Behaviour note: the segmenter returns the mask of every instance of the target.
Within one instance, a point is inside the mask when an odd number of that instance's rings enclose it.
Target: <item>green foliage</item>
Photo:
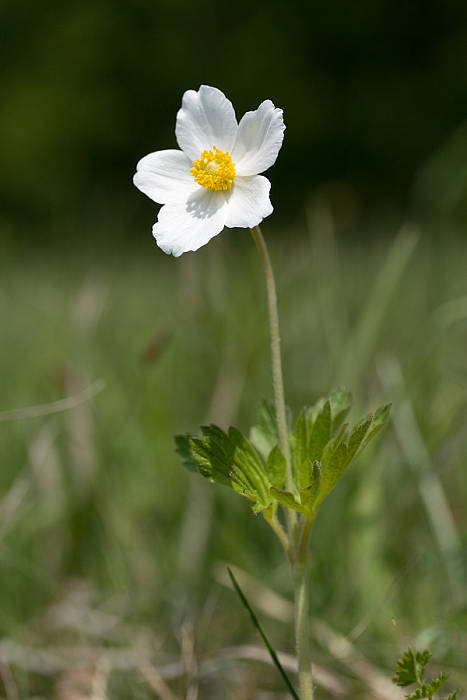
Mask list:
[[[308,439],[307,418],[305,409],[300,412],[294,431],[290,435],[290,444],[293,470],[296,475],[297,488],[301,488],[307,485],[308,478],[307,475],[308,470],[307,465],[309,460],[308,455]]]
[[[271,490],[271,495],[282,505],[287,508],[294,510],[298,512],[306,513],[307,509],[305,505],[301,503],[300,499],[290,492],[277,489],[273,487]]]
[[[331,393],[330,399],[332,418],[332,432],[335,434],[345,419],[351,407],[352,401],[352,395],[346,388],[342,387],[335,390]]]
[[[432,698],[435,693],[444,685],[447,679],[447,674],[441,673],[438,677],[427,683],[422,682],[419,688],[411,693],[407,696],[408,700],[421,700],[424,698]]]
[[[176,441],[177,450],[182,454],[186,466],[191,469],[195,463],[201,475],[208,479],[233,488],[236,492],[252,501],[254,512],[262,511],[272,505],[272,500],[269,492],[272,484],[268,476],[265,465],[256,450],[240,431],[233,427],[229,428],[228,434],[215,425],[201,427],[203,437],[177,436]],[[280,472],[280,459],[273,457],[270,461],[273,471],[273,482],[275,483]]]
[[[432,655],[430,651],[426,650],[420,652],[413,649],[409,648],[397,662],[397,667],[393,682],[400,687],[406,687],[415,684],[420,686],[407,695],[407,700],[420,700],[427,699],[431,700],[435,694],[444,686],[448,677],[443,671],[436,677],[428,681],[423,680],[426,667]],[[461,691],[457,689],[444,699],[446,700],[456,700]]]
[[[420,682],[427,664],[432,654],[427,650],[419,652],[409,648],[397,662],[397,668],[393,681],[397,686],[405,687],[414,683]]]
[[[274,495],[282,504],[311,516],[315,513],[320,504],[335,486],[347,468],[382,427],[388,418],[390,406],[386,405],[369,415],[351,428],[343,422],[351,406],[351,395],[346,389],[337,389],[326,399],[321,399],[310,409],[305,409],[300,413],[290,437],[290,441],[295,484],[297,488],[297,495],[283,492],[279,495],[275,490]]]
[[[347,468],[384,424],[389,414],[389,405],[382,407],[350,428],[344,421],[351,404],[351,395],[347,390],[340,388],[331,393],[329,398],[319,400],[312,408],[301,411],[289,435],[293,477],[293,492],[282,490],[286,475],[286,459],[279,446],[275,411],[273,403],[265,401],[261,405],[257,424],[250,429],[250,441],[238,429],[230,428],[228,435],[216,426],[202,427],[203,439],[186,435],[176,437],[176,446],[185,466],[191,470],[196,469],[208,479],[230,487],[253,502],[253,511],[258,512],[281,505],[313,517],[319,505],[334,487]]]
[[[266,459],[272,449],[278,442],[278,436],[276,414],[274,403],[270,401],[264,400],[261,404],[256,425],[253,426],[250,431],[250,440],[263,457]]]
[[[286,459],[278,445],[275,445],[269,454],[266,463],[266,470],[272,487],[280,488],[284,481],[286,472]]]
[[[177,435],[175,438],[176,452],[181,456],[182,460],[182,464],[188,469],[195,472],[198,470],[198,461],[194,457],[191,450],[190,437],[189,435]]]
[[[321,408],[315,418],[313,410],[309,412],[308,427],[310,436],[307,449],[310,459],[319,459],[323,452],[324,448],[330,440],[332,433],[332,422],[330,401],[326,400]]]

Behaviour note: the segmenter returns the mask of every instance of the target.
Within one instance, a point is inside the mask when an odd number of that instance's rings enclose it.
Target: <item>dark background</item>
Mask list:
[[[303,220],[308,197],[318,188],[351,208],[357,225],[374,220],[446,216],[462,224],[466,187],[467,141],[464,128],[467,105],[467,3],[450,0],[377,0],[310,2],[246,1],[231,3],[179,0],[136,1],[82,0],[35,2],[23,0],[3,0],[0,10],[1,38],[1,108],[0,225],[4,235],[17,241],[106,239],[110,231],[130,241],[156,217],[152,203],[144,200],[130,184],[136,161],[149,151],[175,147],[174,122],[183,92],[204,83],[220,87],[233,102],[239,117],[268,97],[284,109],[288,132],[277,164],[270,173],[277,222]]]

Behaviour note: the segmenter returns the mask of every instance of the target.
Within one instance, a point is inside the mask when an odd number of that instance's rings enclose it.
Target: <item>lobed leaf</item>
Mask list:
[[[282,505],[286,507],[294,510],[298,512],[307,513],[309,512],[307,508],[297,499],[295,495],[288,491],[282,491],[276,488],[272,487],[270,490],[270,495],[275,499]]]
[[[354,426],[350,431],[344,423],[337,435],[325,446],[321,460],[322,466],[322,475],[320,492],[315,507],[329,494],[352,461],[357,457],[375,434],[381,429],[389,414],[389,404],[377,410],[374,415],[370,414]]]
[[[264,510],[272,505],[270,493],[270,482],[263,463],[255,449],[239,430],[230,427],[228,434],[215,425],[201,427],[203,437],[177,436],[176,440],[177,450],[188,468],[195,468],[206,478],[230,487],[253,502],[253,510],[256,512]]]
[[[421,682],[424,670],[431,656],[431,652],[427,650],[419,652],[409,648],[397,662],[396,673],[392,681],[398,686],[405,687],[417,682]]]
[[[421,683],[420,687],[406,696],[408,700],[422,700],[426,698],[432,699],[434,694],[444,685],[447,679],[447,674],[441,673],[438,677],[429,682],[425,682]]]
[[[300,501],[310,514],[313,512],[316,500],[320,490],[321,482],[321,463],[317,460],[310,464],[308,459],[307,461],[309,464],[309,471],[310,475],[309,480],[309,486],[306,487],[299,490]]]
[[[322,465],[321,486],[316,505],[319,505],[334,487],[339,479],[343,474],[349,463],[346,443],[344,434],[340,440],[333,441],[326,449],[322,457]]]
[[[235,466],[240,468],[246,474],[247,474],[261,496],[261,501],[266,506],[270,504],[269,493],[269,489],[270,485],[262,462],[258,454],[243,434],[236,428],[230,426],[228,436],[234,447],[234,455],[233,460]]]
[[[318,414],[316,416],[311,425],[308,426],[309,433],[308,454],[308,458],[312,461],[321,459],[324,448],[331,438],[331,408],[330,401],[326,400]]]
[[[321,411],[326,401],[326,397],[322,397],[317,400],[309,410],[308,415],[309,427],[311,428],[316,419],[318,415]]]
[[[390,410],[391,408],[391,404],[386,404],[379,408],[374,414],[372,422],[371,427],[361,444],[358,451],[356,456],[358,456],[365,448],[370,441],[380,430],[385,424],[389,417]]]
[[[443,672],[442,671],[438,677],[426,683],[421,684],[423,688],[424,686],[430,697],[436,693],[440,688],[444,686],[448,677],[446,673]]]
[[[430,696],[426,694],[426,692],[423,686],[410,693],[406,696],[407,700],[422,700],[425,698],[430,698]]]
[[[275,445],[272,449],[267,458],[266,465],[266,470],[269,481],[273,487],[280,489],[285,479],[286,473],[286,459],[278,445]]]
[[[457,700],[461,692],[461,689],[455,689],[450,695],[445,698],[445,700]]]
[[[330,395],[330,400],[332,420],[332,424],[331,433],[334,435],[340,427],[345,419],[350,409],[352,401],[352,395],[346,388],[341,387],[332,391]]]
[[[182,464],[188,469],[195,472],[198,471],[198,463],[192,454],[190,443],[191,436],[188,434],[183,435],[179,435],[175,436],[176,453],[180,455],[182,459]]]
[[[250,430],[250,441],[237,429],[231,427],[227,433],[215,425],[201,427],[203,437],[197,438],[186,435],[176,436],[176,449],[188,469],[199,471],[205,478],[228,486],[252,501],[254,511],[275,510],[278,502],[287,508],[312,515],[323,500],[334,487],[351,462],[363,449],[384,424],[389,413],[389,406],[383,406],[373,415],[369,415],[350,429],[344,420],[350,408],[351,394],[343,388],[334,390],[328,399],[321,399],[310,409],[302,410],[290,435],[290,443],[294,480],[293,493],[281,490],[286,477],[286,459],[278,445],[278,436],[274,403],[262,401],[257,424]]]
[[[304,408],[300,413],[295,425],[295,429],[290,433],[290,444],[292,460],[292,466],[298,488],[303,488],[309,486],[309,482],[303,483],[303,473],[301,468],[303,463],[308,459],[308,436],[307,413]]]

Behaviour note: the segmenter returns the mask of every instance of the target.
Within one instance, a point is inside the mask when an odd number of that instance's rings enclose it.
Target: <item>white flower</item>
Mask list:
[[[195,251],[227,227],[254,227],[274,211],[269,199],[270,183],[261,173],[273,165],[281,148],[285,126],[282,111],[269,100],[262,102],[256,111],[246,112],[238,124],[232,104],[219,89],[203,85],[197,92],[189,90],[183,95],[182,106],[177,115],[176,126],[176,138],[181,150],[161,150],[143,157],[138,163],[134,183],[139,189],[156,202],[162,204],[153,232],[156,242],[163,251],[178,256],[187,251]]]

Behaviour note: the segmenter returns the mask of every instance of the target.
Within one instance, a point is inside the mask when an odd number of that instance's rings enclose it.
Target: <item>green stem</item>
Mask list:
[[[279,322],[275,281],[267,246],[259,226],[251,228],[252,235],[259,253],[265,274],[268,303],[271,349],[273,384],[280,447],[286,459],[287,465],[286,482],[288,491],[293,491],[293,484],[290,447],[289,445],[281,359]],[[293,511],[289,511],[289,535],[293,537],[296,521],[296,515]]]
[[[281,543],[288,557],[290,553],[289,548],[289,541],[287,535],[284,530],[275,513],[271,516],[266,515],[266,513],[262,513],[270,526],[274,531]]]
[[[313,700],[313,688],[310,646],[308,544],[313,518],[301,518],[301,528],[297,526],[297,514],[292,509],[287,509],[289,536],[286,549],[292,568],[294,583],[294,607],[295,629],[300,695],[300,700]],[[293,492],[294,488],[284,392],[280,346],[279,322],[275,281],[267,247],[260,228],[256,226],[251,229],[252,235],[259,253],[265,273],[268,303],[272,364],[272,370],[279,443],[287,462],[286,481],[287,489]],[[287,540],[284,533],[276,532],[284,546]],[[273,529],[278,523],[270,521]]]
[[[313,687],[310,646],[309,607],[309,575],[307,562],[306,560],[294,566],[294,597],[295,629],[299,683],[299,695],[301,700],[313,700]]]

